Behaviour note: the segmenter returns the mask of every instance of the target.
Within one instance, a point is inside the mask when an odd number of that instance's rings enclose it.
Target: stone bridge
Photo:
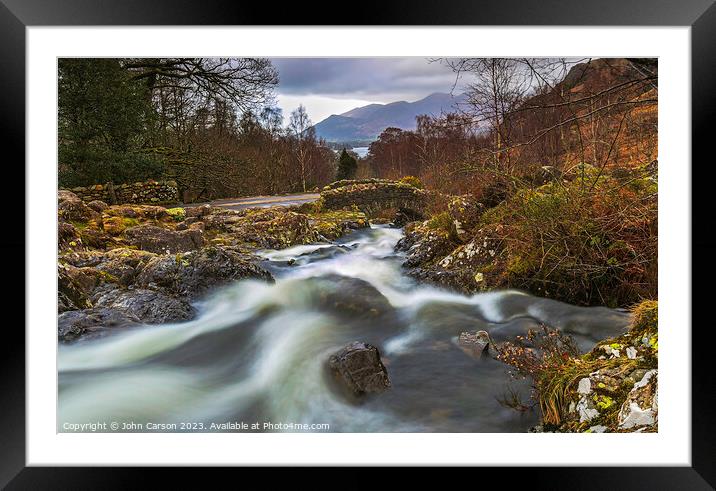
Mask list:
[[[381,179],[368,179],[364,180],[345,180],[335,182],[325,187],[321,193],[321,197],[324,207],[328,209],[340,209],[354,205],[369,216],[385,209],[396,209],[410,212],[419,216],[424,215],[424,211],[427,204],[428,192],[424,190],[403,182]]]

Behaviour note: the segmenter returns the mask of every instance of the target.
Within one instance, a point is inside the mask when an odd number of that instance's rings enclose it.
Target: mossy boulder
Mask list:
[[[460,196],[452,199],[448,204],[448,211],[451,221],[451,231],[459,241],[464,242],[468,241],[471,236],[470,232],[478,225],[481,215],[485,207],[473,197],[469,196]]]
[[[156,254],[145,251],[125,248],[117,248],[107,251],[87,251],[79,253],[73,253],[63,254],[60,258],[62,263],[85,269],[90,268],[95,270],[97,275],[105,282],[115,283],[121,286],[128,286],[133,283],[137,275],[143,268]]]
[[[113,244],[113,240],[111,236],[99,228],[89,227],[85,227],[79,231],[82,242],[86,247],[94,249],[106,249]]]
[[[158,253],[165,253],[169,254],[199,249],[204,245],[204,238],[201,231],[193,229],[181,231],[176,231],[165,228],[152,225],[139,225],[139,226],[128,228],[122,234],[123,240],[130,245],[146,251]]]
[[[88,201],[87,206],[90,208],[99,213],[101,213],[109,207],[109,205],[103,201],[99,200],[93,200],[89,202]]]
[[[406,228],[406,234],[396,245],[396,251],[402,252],[406,253],[405,260],[403,266],[407,268],[425,267],[430,266],[444,257],[448,254],[455,248],[457,244],[448,231],[438,227],[433,227],[429,220]]]
[[[58,216],[59,220],[69,222],[87,222],[91,220],[95,220],[99,218],[99,213],[88,206],[78,197],[74,193],[63,190],[58,191]]]
[[[237,243],[249,243],[264,248],[281,249],[295,245],[312,243],[321,240],[318,234],[312,226],[308,216],[291,211],[275,207],[271,208],[248,210],[244,215],[233,219],[229,227],[231,235]]]
[[[103,230],[108,234],[112,236],[118,236],[125,230],[130,227],[139,225],[139,223],[136,218],[128,218],[120,216],[103,216],[102,220],[103,224]]]
[[[85,249],[81,239],[80,234],[76,227],[71,223],[60,221],[58,224],[58,247],[60,251],[72,250],[76,250],[80,251]]]
[[[422,238],[409,245],[415,232],[407,233],[404,243],[398,242],[401,247],[409,246],[404,264],[409,269],[408,275],[420,281],[438,285],[448,289],[468,294],[505,286],[503,251],[502,242],[497,231],[499,225],[484,227],[477,231],[468,243],[460,244],[452,239],[452,235],[443,231],[418,232],[424,234]]]
[[[310,224],[317,232],[322,237],[329,240],[334,240],[353,230],[369,227],[369,223],[365,214],[359,211],[349,210],[341,210],[337,211],[328,211],[309,215]]]
[[[210,290],[233,281],[252,278],[267,281],[273,281],[271,274],[256,264],[252,257],[240,253],[229,247],[213,246],[208,246],[200,250],[176,255],[167,255],[156,257],[147,263],[137,278],[136,285],[145,288],[161,289],[170,293],[185,296],[192,299],[200,296]]]
[[[66,264],[58,264],[58,311],[61,312],[88,308],[92,306],[89,296],[94,285],[94,281],[86,276],[80,269]]]

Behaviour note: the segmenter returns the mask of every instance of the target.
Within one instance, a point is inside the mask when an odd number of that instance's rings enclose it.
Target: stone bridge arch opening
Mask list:
[[[370,218],[385,210],[395,210],[413,219],[419,219],[425,216],[428,199],[428,192],[404,182],[381,179],[367,179],[365,180],[345,180],[335,182],[325,187],[321,193],[321,198],[324,208],[334,210],[348,208],[355,206],[363,212]]]

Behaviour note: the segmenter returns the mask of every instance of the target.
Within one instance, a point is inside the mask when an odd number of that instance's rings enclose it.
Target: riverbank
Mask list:
[[[528,176],[499,188],[499,198],[492,199],[490,192],[480,196],[444,197],[428,220],[406,226],[406,237],[398,247],[407,252],[406,265],[414,278],[468,294],[503,288],[517,288],[542,296],[580,305],[603,305],[626,308],[644,299],[657,299],[657,252],[658,246],[657,171],[655,163],[631,169],[599,169],[585,164],[563,175],[547,167],[537,176]]]
[[[297,245],[333,240],[348,232],[369,226],[365,215],[357,211],[340,211],[300,213],[293,208],[278,207],[235,211],[208,205],[190,208],[137,205],[110,206],[98,200],[86,203],[71,192],[60,191],[58,197],[58,285],[59,341],[69,342],[90,337],[101,337],[114,329],[189,320],[195,316],[196,310],[192,305],[212,290],[233,281],[251,279],[272,282],[273,276],[259,265],[261,258],[254,253],[264,248],[281,249]]]

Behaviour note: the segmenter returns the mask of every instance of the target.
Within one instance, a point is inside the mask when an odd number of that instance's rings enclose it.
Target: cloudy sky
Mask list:
[[[449,68],[437,62],[431,62],[427,58],[411,57],[407,58],[273,58],[272,62],[278,68],[280,81],[277,93],[278,104],[283,110],[285,119],[300,103],[305,106],[312,121],[316,123],[333,114],[339,114],[356,107],[374,103],[386,103],[404,100],[412,102],[435,92],[451,92],[456,77]]]

